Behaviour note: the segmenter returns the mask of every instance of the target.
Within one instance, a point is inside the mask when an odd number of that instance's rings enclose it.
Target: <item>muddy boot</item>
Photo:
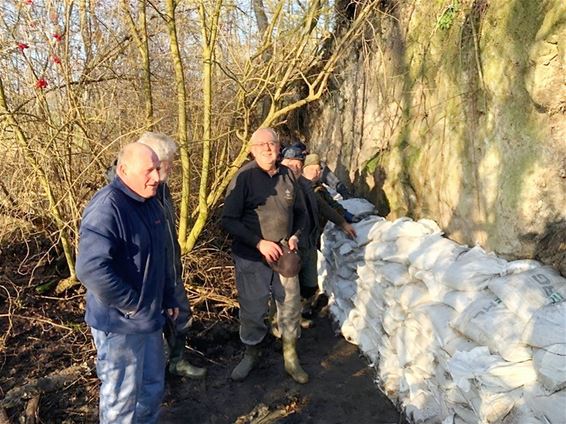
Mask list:
[[[296,339],[292,338],[287,339],[283,338],[283,353],[284,359],[285,369],[290,376],[298,383],[302,384],[306,384],[309,380],[308,374],[304,371],[299,362],[296,350]]]
[[[314,300],[314,296],[307,299],[302,299],[302,308],[300,324],[301,328],[306,329],[311,328],[315,326],[314,317],[314,313],[312,303]]]
[[[172,342],[173,344],[170,354],[168,370],[170,374],[193,379],[202,379],[206,376],[207,372],[206,368],[196,367],[183,358],[183,353],[185,348],[186,336],[184,335],[178,335]]]
[[[258,345],[246,345],[246,349],[244,355],[242,359],[239,363],[234,369],[231,374],[231,379],[235,381],[241,381],[245,379],[253,368],[254,368],[258,361],[260,351]]]
[[[179,359],[177,360],[171,360],[169,364],[169,370],[170,374],[188,378],[193,379],[202,379],[206,377],[207,372],[206,368],[203,368],[192,365],[190,362],[184,359]]]

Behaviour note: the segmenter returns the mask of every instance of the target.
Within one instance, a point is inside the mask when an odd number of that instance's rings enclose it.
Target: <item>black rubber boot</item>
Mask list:
[[[231,374],[231,379],[235,381],[241,381],[245,379],[249,374],[251,370],[255,367],[258,361],[260,352],[259,346],[255,345],[246,345],[246,349],[244,355],[242,359],[239,363],[234,369]]]

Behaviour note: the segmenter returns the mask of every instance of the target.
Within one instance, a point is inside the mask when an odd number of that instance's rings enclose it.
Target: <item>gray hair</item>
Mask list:
[[[157,156],[160,161],[172,161],[174,158],[177,151],[177,146],[173,139],[166,135],[162,133],[150,132],[144,132],[141,136],[137,142],[145,145],[151,148],[155,152]]]
[[[278,143],[279,143],[279,136],[277,132],[272,128],[260,128],[255,131],[252,135],[250,139],[251,144],[252,143],[258,138],[265,133],[269,133],[271,136],[273,142]]]

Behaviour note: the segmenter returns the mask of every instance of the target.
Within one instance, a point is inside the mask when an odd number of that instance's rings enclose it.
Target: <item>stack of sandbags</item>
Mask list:
[[[330,223],[325,230],[319,264],[319,285],[330,297],[330,309],[340,324],[345,337],[360,348],[377,367],[380,388],[403,407],[410,420],[420,423],[456,422],[463,423],[560,423],[558,401],[564,398],[565,374],[566,334],[566,284],[556,272],[533,261],[508,262],[476,246],[471,249],[444,238],[435,223],[429,220],[413,221],[407,218],[390,221],[372,215],[354,225],[358,233],[357,240],[349,240]],[[349,209],[367,207],[353,202]]]

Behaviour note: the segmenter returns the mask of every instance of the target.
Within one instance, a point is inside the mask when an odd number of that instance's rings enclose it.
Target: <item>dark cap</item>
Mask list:
[[[295,147],[299,149],[304,153],[307,154],[308,152],[307,146],[303,143],[299,141],[296,141],[290,144],[291,147]]]
[[[294,146],[290,146],[283,149],[282,154],[282,158],[285,159],[294,159],[303,161],[304,160],[306,155],[305,154],[300,148]]]
[[[299,254],[295,251],[291,251],[287,244],[280,244],[283,251],[283,254],[279,257],[278,261],[271,265],[272,269],[280,274],[284,277],[288,278],[297,276],[301,268],[301,260]]]

